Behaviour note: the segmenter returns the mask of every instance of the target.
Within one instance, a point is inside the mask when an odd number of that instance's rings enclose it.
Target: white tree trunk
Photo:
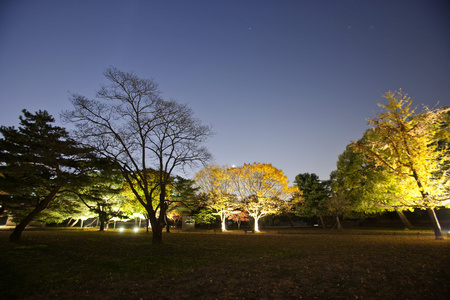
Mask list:
[[[222,223],[222,231],[226,231],[226,219],[225,214],[223,214],[221,215]]]
[[[254,230],[255,232],[259,232],[259,217],[254,217]]]

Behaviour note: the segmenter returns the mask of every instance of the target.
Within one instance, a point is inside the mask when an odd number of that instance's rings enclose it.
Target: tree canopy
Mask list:
[[[89,184],[91,173],[97,171],[101,164],[93,153],[92,148],[83,146],[69,137],[68,132],[63,128],[52,125],[55,119],[45,111],[39,111],[34,114],[23,109],[23,116],[19,116],[20,122],[19,128],[1,126],[0,132],[3,136],[0,141],[0,185],[3,192],[0,196],[2,206],[15,215],[19,222],[10,237],[11,241],[20,239],[23,229],[41,212],[48,207],[51,202],[59,202],[53,207],[61,211],[68,207],[73,209],[74,203],[69,201],[73,198],[66,196],[70,192],[76,191]]]
[[[449,177],[447,172],[443,170],[442,166],[448,166],[448,147],[440,146],[437,137],[442,130],[442,123],[449,109],[443,108],[432,110],[425,107],[422,112],[416,113],[417,107],[413,107],[411,98],[400,90],[395,92],[388,92],[383,96],[388,100],[386,104],[379,103],[383,110],[376,113],[376,117],[369,120],[373,133],[370,138],[351,143],[355,148],[367,154],[377,166],[383,166],[386,171],[395,175],[406,189],[416,194],[406,198],[410,201],[410,206],[420,207],[427,210],[433,223],[436,239],[444,239],[443,235],[434,211],[435,207],[450,205],[449,196]]]
[[[255,163],[251,164],[245,164],[241,167],[230,169],[233,188],[238,198],[244,209],[255,220],[254,230],[259,232],[259,227],[258,223],[259,219],[267,215],[274,214],[282,210],[283,206],[292,199],[293,195],[298,191],[295,187],[290,187],[288,179],[281,170],[276,168],[270,164]]]
[[[327,211],[326,202],[330,196],[330,192],[327,183],[320,180],[318,176],[314,173],[301,173],[296,176],[294,182],[298,188],[301,192],[301,199],[304,201],[300,201],[297,206],[299,215],[308,217],[317,216],[321,218],[322,225],[325,226],[324,222],[322,217],[327,215]]]
[[[229,168],[225,166],[210,165],[199,171],[195,176],[195,181],[200,193],[204,195],[203,200],[204,198],[203,204],[211,209],[213,209],[220,218],[222,226],[222,230],[226,231],[226,220],[234,211],[237,207],[236,196],[234,192],[230,175]]]

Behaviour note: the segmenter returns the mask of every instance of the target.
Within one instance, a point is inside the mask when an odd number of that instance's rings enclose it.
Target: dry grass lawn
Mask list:
[[[164,244],[156,247],[150,244],[151,236],[145,233],[119,232],[114,231],[104,232],[69,230],[24,231],[22,242],[14,243],[8,242],[9,231],[0,231],[0,299],[422,299],[450,299],[449,286],[450,281],[449,240],[437,241],[431,236],[383,235],[346,235],[320,231],[325,235],[279,234],[268,235],[202,234],[173,233],[164,235]]]

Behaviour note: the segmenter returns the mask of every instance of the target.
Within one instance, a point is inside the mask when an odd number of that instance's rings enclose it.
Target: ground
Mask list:
[[[431,234],[376,232],[340,233],[328,230],[284,232],[260,234],[197,233],[172,233],[164,235],[164,245],[151,246],[151,234],[113,231],[104,232],[71,230],[24,231],[22,242],[15,243],[7,242],[9,231],[0,231],[0,267],[2,274],[0,285],[0,298],[41,299],[240,299],[448,299],[450,278],[449,263],[449,239],[437,242]]]

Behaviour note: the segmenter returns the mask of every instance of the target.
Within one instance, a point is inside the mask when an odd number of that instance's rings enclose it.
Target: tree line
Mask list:
[[[152,242],[162,243],[162,230],[167,209],[168,187],[174,174],[183,168],[195,166],[199,163],[205,163],[212,157],[204,145],[211,132],[211,127],[204,125],[194,117],[192,110],[187,106],[172,100],[163,100],[157,85],[152,79],[142,79],[131,72],[124,72],[110,66],[104,74],[109,81],[109,85],[102,85],[93,99],[73,93],[71,99],[74,109],[63,113],[61,119],[74,125],[77,129],[71,136],[62,128],[50,124],[55,120],[45,112],[39,111],[34,115],[25,110],[19,129],[11,127],[2,127],[1,152],[0,156],[1,170],[2,209],[23,206],[26,201],[32,203],[33,210],[18,225],[11,236],[11,240],[19,240],[23,228],[38,214],[52,203],[59,206],[56,200],[64,201],[70,194],[87,201],[98,192],[101,199],[106,199],[102,193],[109,187],[115,188],[113,182],[105,184],[103,177],[108,173],[103,168],[110,165],[110,171],[119,173],[130,191],[144,209],[152,228]],[[98,180],[99,184],[94,187],[90,186],[91,179]]]
[[[24,109],[18,128],[2,126],[0,130],[3,136],[0,140],[0,213],[7,212],[14,215],[17,225],[10,237],[12,241],[20,239],[22,231],[33,219],[56,222],[69,218],[76,220],[96,215],[100,223],[100,231],[109,221],[139,216],[144,217],[152,229],[152,243],[161,243],[163,227],[168,228],[169,219],[178,221],[183,214],[195,215],[199,222],[209,222],[217,216],[221,221],[222,229],[226,230],[225,219],[231,219],[239,223],[254,218],[254,230],[259,231],[258,221],[267,215],[282,214],[323,217],[333,215],[340,227],[340,217],[394,210],[400,213],[406,209],[420,208],[428,210],[437,239],[444,238],[434,208],[449,207],[449,108],[427,109],[417,113],[410,98],[401,91],[385,93],[389,104],[381,104],[383,110],[370,120],[371,127],[360,140],[351,143],[339,157],[336,171],[331,173],[330,180],[322,181],[314,174],[300,173],[291,187],[282,171],[269,164],[254,163],[236,167],[209,165],[212,156],[204,145],[212,133],[211,127],[196,119],[189,107],[172,100],[163,100],[155,80],[140,78],[131,72],[124,72],[110,66],[104,73],[110,84],[101,86],[93,99],[74,93],[70,97],[74,109],[62,113],[62,120],[76,127],[70,135],[65,128],[54,125],[55,119],[43,110],[33,114]],[[186,168],[197,168],[203,167],[192,180],[177,176]]]

